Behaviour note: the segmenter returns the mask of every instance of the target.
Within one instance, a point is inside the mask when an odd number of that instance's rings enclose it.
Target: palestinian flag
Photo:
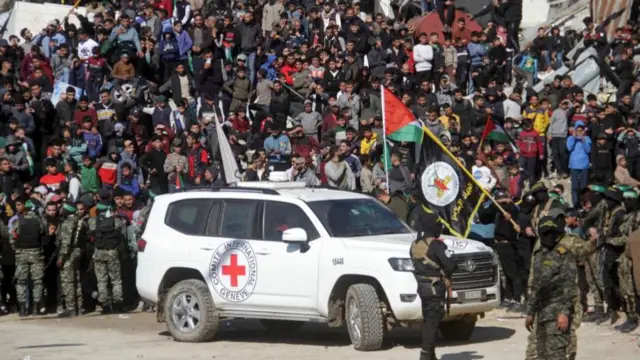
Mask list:
[[[471,225],[476,214],[484,200],[485,195],[472,179],[460,166],[460,160],[452,158],[448,150],[435,135],[433,136],[425,136],[421,149],[422,153],[421,170],[416,186],[421,192],[425,211],[436,213],[451,235],[466,239],[471,231]],[[426,133],[431,133],[425,126],[422,130]]]
[[[389,172],[392,168],[391,159],[392,150],[393,146],[389,141],[385,141],[383,147],[383,152],[381,155],[380,159],[383,164],[384,164],[384,168],[385,172]]]
[[[185,185],[182,174],[181,173],[177,173],[175,179],[175,184],[176,190],[181,190]]]
[[[490,118],[489,118],[486,124],[481,137],[480,144],[479,148],[481,149],[482,145],[485,140],[499,142],[504,143],[510,145],[514,153],[518,153],[519,150],[514,141],[504,129]]]
[[[382,92],[383,122],[386,137],[391,140],[399,142],[413,142],[419,144],[422,142],[424,134],[422,128],[422,124],[417,120],[412,112],[390,91],[383,87]]]

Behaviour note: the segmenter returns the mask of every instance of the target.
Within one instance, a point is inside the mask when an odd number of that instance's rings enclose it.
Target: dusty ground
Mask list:
[[[93,314],[77,319],[33,318],[19,320],[14,314],[0,319],[0,360],[53,360],[90,359],[94,360],[163,359],[218,359],[222,360],[269,359],[303,359],[307,360],[334,359],[362,360],[367,359],[417,359],[419,351],[419,333],[415,331],[401,331],[394,334],[390,340],[386,350],[373,353],[357,352],[350,346],[348,336],[344,330],[330,329],[318,324],[309,324],[292,337],[266,333],[256,321],[240,321],[227,323],[217,342],[202,344],[185,344],[174,342],[168,335],[163,324],[156,324],[154,314],[138,314],[103,316]],[[496,312],[479,322],[471,341],[464,343],[446,343],[440,340],[437,355],[443,360],[497,359],[523,359],[527,333],[520,318],[502,318]],[[585,324],[579,331],[579,348],[578,359],[640,359],[640,352],[638,333],[627,335],[616,334],[610,327]]]

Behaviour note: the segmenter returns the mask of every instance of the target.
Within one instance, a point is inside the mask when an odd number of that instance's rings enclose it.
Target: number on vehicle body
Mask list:
[[[344,265],[344,259],[342,258],[336,258],[332,259],[333,266]]]

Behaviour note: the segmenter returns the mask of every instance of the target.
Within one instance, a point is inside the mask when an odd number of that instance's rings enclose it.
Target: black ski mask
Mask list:
[[[540,242],[541,246],[549,250],[553,249],[556,245],[559,239],[562,235],[564,231],[564,225],[565,221],[563,215],[555,219],[550,216],[544,216],[540,221],[538,227],[538,234],[540,238]]]

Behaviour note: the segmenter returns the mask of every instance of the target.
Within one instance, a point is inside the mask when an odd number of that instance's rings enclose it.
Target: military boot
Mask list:
[[[603,316],[604,312],[604,308],[601,306],[597,306],[594,308],[594,312],[589,313],[584,316],[582,322],[588,323],[593,322]]]
[[[611,319],[612,315],[612,311],[613,310],[609,309],[599,317],[594,320],[594,321],[596,325],[600,325],[607,321],[607,320]]]
[[[108,304],[102,304],[101,307],[102,307],[101,314],[104,315],[108,315],[113,313],[113,310],[112,305],[107,303]]]
[[[636,316],[631,316],[633,317],[628,317],[626,322],[620,326],[619,331],[623,333],[629,333],[635,330],[638,326],[638,317]]]
[[[596,321],[596,319],[600,318],[604,313],[604,307],[600,306],[596,306],[593,312],[588,313],[582,318],[582,322],[592,322]]]
[[[117,314],[123,313],[124,311],[124,307],[122,303],[120,302],[114,302],[112,306],[112,313]]]
[[[19,306],[19,317],[24,317],[28,316],[26,304],[24,303],[20,303]]]

